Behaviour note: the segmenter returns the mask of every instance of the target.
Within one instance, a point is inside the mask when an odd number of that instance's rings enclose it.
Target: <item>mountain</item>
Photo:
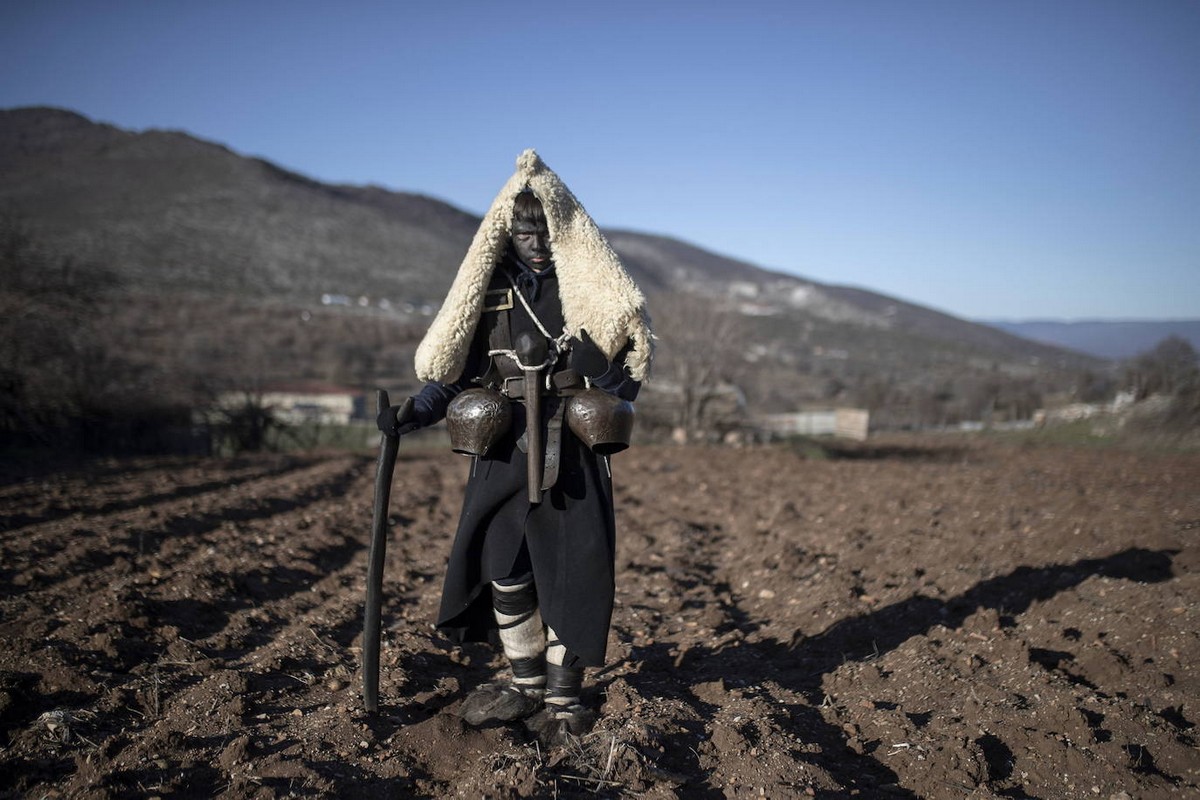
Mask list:
[[[173,131],[128,132],[57,109],[0,110],[0,201],[19,209],[41,239],[61,251],[116,267],[130,286],[287,298],[313,297],[328,292],[351,295],[387,291],[424,300],[440,297],[446,286],[445,273],[461,258],[462,242],[472,236],[478,221],[466,213],[431,199],[373,188],[321,184],[258,159],[242,157],[224,147]]]
[[[1148,351],[1168,336],[1177,336],[1188,341],[1200,351],[1200,320],[1124,320],[1120,321],[1088,320],[1074,321],[1036,320],[1022,321],[986,320],[982,323],[1024,338],[1106,359],[1120,360],[1127,359]]]
[[[251,344],[260,351],[255,368],[282,377],[318,377],[388,385],[410,377],[411,349],[449,285],[480,218],[431,197],[373,187],[324,184],[178,131],[128,131],[57,108],[0,109],[0,212],[18,220],[42,249],[77,265],[96,265],[116,275],[127,316],[169,340],[167,322],[152,326],[151,319],[189,314],[189,339],[200,324],[207,339],[230,339],[203,352],[238,352],[236,345]],[[710,379],[736,384],[753,410],[786,410],[807,403],[872,405],[943,420],[998,406],[997,394],[1018,383],[1024,396],[1067,390],[1078,373],[1105,369],[1101,361],[865,290],[822,284],[718,255],[665,236],[622,230],[605,230],[614,248],[648,295],[661,342],[655,368],[660,387],[690,381],[688,363],[708,358]],[[304,329],[280,328],[296,314],[288,309],[303,309]]]

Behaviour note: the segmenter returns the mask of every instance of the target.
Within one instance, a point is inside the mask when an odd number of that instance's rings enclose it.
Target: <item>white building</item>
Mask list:
[[[261,407],[269,410],[276,421],[290,425],[309,424],[332,425],[343,425],[366,418],[366,394],[358,389],[315,381],[297,381],[293,382],[267,384],[259,394],[253,395]],[[222,395],[219,401],[220,407],[228,409],[244,405],[247,399],[247,392],[232,392]]]

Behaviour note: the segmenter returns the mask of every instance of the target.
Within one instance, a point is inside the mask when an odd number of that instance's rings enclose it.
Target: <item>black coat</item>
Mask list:
[[[490,581],[510,577],[524,541],[530,559],[542,617],[567,648],[567,665],[596,666],[603,665],[614,596],[615,529],[610,468],[605,458],[594,454],[564,426],[558,480],[537,505],[528,502],[526,454],[516,446],[526,427],[524,404],[513,402],[513,429],[482,458],[473,459],[458,528],[449,558],[437,624],[453,641],[495,641],[496,624],[492,610]],[[490,289],[507,289],[512,285],[504,276],[505,271],[518,278],[521,291],[546,329],[556,337],[562,330],[562,315],[555,274],[540,275],[507,261],[497,267]],[[488,369],[488,334],[496,319],[495,312],[482,315],[463,377],[455,384],[435,384],[423,391],[427,417],[443,414],[446,401],[459,391],[477,384],[474,379]],[[598,386],[632,400],[639,385],[616,365]],[[509,316],[513,339],[522,331],[538,329],[518,301]],[[543,422],[553,411],[559,398],[543,398]]]

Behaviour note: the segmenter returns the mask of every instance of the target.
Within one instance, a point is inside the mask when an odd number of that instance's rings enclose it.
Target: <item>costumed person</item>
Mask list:
[[[544,743],[557,744],[592,727],[596,714],[580,700],[584,668],[603,665],[614,597],[615,534],[610,456],[628,445],[634,400],[650,368],[652,339],[644,298],[589,215],[533,150],[527,150],[483,219],[440,310],[415,354],[416,373],[427,385],[408,403],[387,409],[377,421],[382,431],[400,435],[446,418],[454,450],[473,456],[461,516],[448,562],[437,625],[452,641],[499,641],[510,664],[511,678],[475,689],[464,701],[459,714],[475,726],[521,721]]]

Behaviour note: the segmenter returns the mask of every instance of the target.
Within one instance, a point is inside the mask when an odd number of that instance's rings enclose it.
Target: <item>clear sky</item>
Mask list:
[[[841,2],[505,2],[482,0],[435,2],[59,2],[5,3],[0,13],[0,107],[54,104],[124,128],[179,128],[325,181],[367,183],[432,195],[479,214],[487,207],[523,148],[534,146],[602,225],[670,235],[754,263],[824,282],[865,287],[969,318],[1200,318],[1200,2],[1188,0],[993,0]]]

